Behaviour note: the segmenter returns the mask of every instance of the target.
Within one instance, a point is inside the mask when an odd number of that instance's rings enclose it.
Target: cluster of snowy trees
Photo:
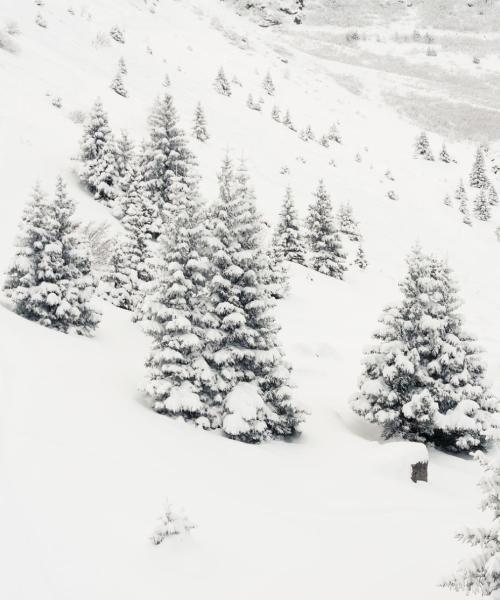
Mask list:
[[[470,201],[463,180],[461,180],[454,194],[454,198],[456,202],[458,209],[462,215],[463,222],[468,225],[472,225],[471,213],[480,221],[488,221],[491,217],[492,208],[498,204],[498,195],[494,186],[488,176],[486,166],[484,154],[481,146],[477,151],[468,180],[469,186],[471,190],[475,190],[475,197],[473,201]],[[443,200],[445,205],[452,207],[453,203],[448,193]]]
[[[371,422],[381,425],[385,438],[400,436],[409,440],[426,442],[450,451],[459,452],[483,449],[498,433],[498,421],[499,405],[485,382],[485,368],[480,358],[480,351],[474,338],[463,330],[456,285],[447,263],[425,254],[416,246],[407,259],[408,272],[400,285],[402,296],[400,303],[387,308],[382,315],[374,344],[365,353],[363,369],[358,391],[352,401],[353,410]]]
[[[273,241],[274,254],[284,260],[310,267],[319,272],[342,280],[347,267],[347,256],[343,246],[349,241],[358,243],[356,258],[354,262],[359,268],[364,269],[367,265],[362,246],[362,238],[350,204],[346,203],[341,205],[336,217],[334,217],[332,203],[322,179],[314,193],[314,199],[308,209],[305,228],[301,225],[295,205],[291,188],[287,187]]]
[[[83,335],[90,335],[99,324],[100,314],[93,305],[93,298],[97,283],[92,273],[89,249],[78,232],[78,224],[74,218],[74,202],[68,197],[63,179],[58,178],[53,201],[49,201],[39,185],[34,188],[32,196],[25,208],[16,245],[15,257],[8,271],[4,285],[4,291],[18,314],[28,319],[65,333],[73,332]]]
[[[431,148],[428,137],[426,132],[424,130],[417,138],[415,142],[414,153],[417,158],[422,158],[429,161],[435,161],[434,154]],[[445,163],[457,162],[451,158],[449,154],[445,143],[444,142],[438,156],[439,160]]]

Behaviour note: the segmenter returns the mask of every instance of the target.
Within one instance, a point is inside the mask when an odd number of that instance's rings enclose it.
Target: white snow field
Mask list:
[[[478,481],[480,469],[473,461],[430,450],[429,483],[412,483],[409,465],[423,453],[420,444],[382,441],[378,430],[353,414],[347,402],[356,388],[363,346],[367,345],[383,307],[398,297],[405,256],[416,239],[427,250],[447,258],[458,279],[466,325],[482,343],[494,391],[500,394],[500,298],[497,273],[500,246],[493,232],[500,222],[499,207],[489,222],[464,226],[457,208],[444,206],[442,200],[469,172],[478,139],[447,144],[456,164],[415,160],[411,150],[420,125],[405,121],[384,103],[375,69],[367,69],[363,81],[370,94],[357,95],[337,83],[341,71],[347,79],[350,66],[292,48],[293,37],[277,29],[262,29],[216,0],[72,0],[45,0],[41,7],[30,0],[0,0],[0,25],[18,23],[19,33],[9,36],[15,52],[0,48],[0,170],[1,176],[0,271],[8,267],[22,209],[36,179],[52,194],[57,174],[64,176],[82,219],[115,220],[83,190],[78,181],[75,162],[82,126],[69,119],[73,111],[87,111],[100,95],[115,132],[126,127],[137,142],[147,135],[147,114],[167,72],[182,125],[190,132],[195,103],[202,101],[211,137],[204,145],[189,138],[199,162],[202,194],[209,202],[217,193],[216,172],[226,151],[246,159],[259,206],[269,224],[275,224],[286,185],[290,183],[302,218],[320,177],[324,179],[336,207],[350,200],[360,225],[369,266],[364,272],[352,267],[342,282],[292,264],[292,294],[275,309],[282,326],[281,340],[294,370],[295,394],[310,412],[299,440],[247,445],[152,412],[140,389],[149,342],[127,312],[102,303],[103,319],[94,339],[59,334],[13,314],[4,302],[0,307],[0,598],[5,600],[314,599],[441,600],[464,597],[437,586],[468,551],[453,539],[457,528],[480,523]],[[301,139],[269,116],[274,103],[290,111],[298,130],[309,123],[318,135],[338,121],[344,143],[327,148]],[[183,509],[198,528],[156,546],[149,541],[166,500]],[[240,80],[229,99],[216,93],[211,85],[220,66]],[[126,60],[128,98],[119,97],[109,86],[121,55]],[[125,43],[98,44],[114,24],[124,29]],[[260,85],[267,70],[274,76],[276,96],[266,96]],[[265,98],[262,113],[246,108],[247,93]],[[429,136],[436,155],[443,140],[431,131]],[[52,96],[61,96],[62,108],[52,106]],[[48,27],[34,24],[40,11]],[[398,194],[396,202],[386,196],[391,188]],[[383,175],[390,169],[395,182]]]

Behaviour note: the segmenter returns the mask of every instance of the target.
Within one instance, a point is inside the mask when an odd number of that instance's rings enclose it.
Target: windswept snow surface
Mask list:
[[[76,156],[82,127],[68,118],[71,112],[88,109],[100,95],[116,132],[125,127],[137,141],[146,135],[147,114],[167,72],[183,127],[190,130],[196,102],[202,100],[211,137],[205,145],[191,140],[200,165],[202,192],[208,201],[216,197],[216,171],[226,150],[246,159],[264,218],[274,226],[286,185],[290,183],[302,218],[320,177],[324,178],[336,207],[350,200],[359,223],[369,264],[366,272],[351,268],[343,282],[291,265],[291,295],[275,309],[283,328],[281,338],[294,372],[297,399],[310,411],[302,436],[296,441],[246,445],[154,413],[140,389],[149,342],[126,313],[103,303],[103,321],[94,339],[64,336],[27,321],[0,305],[0,563],[0,598],[7,600],[214,599],[322,599],[439,600],[461,596],[436,586],[466,551],[452,539],[457,527],[480,523],[477,465],[469,460],[430,451],[429,484],[412,484],[409,465],[422,457],[421,445],[381,441],[378,431],[353,415],[348,405],[360,370],[360,358],[383,307],[398,297],[397,282],[404,270],[404,256],[416,239],[428,250],[448,258],[460,285],[468,329],[477,334],[484,347],[494,390],[500,392],[500,345],[497,264],[500,247],[494,235],[500,209],[494,208],[492,221],[465,226],[456,207],[444,207],[442,200],[470,172],[474,143],[448,144],[456,165],[413,160],[412,147],[419,128],[401,119],[374,94],[370,99],[351,94],[335,82],[333,62],[297,52],[277,30],[263,30],[233,13],[225,4],[205,1],[74,0],[70,14],[66,0],[46,0],[41,8],[30,1],[1,0],[0,22],[17,21],[16,54],[0,49],[0,153],[2,208],[0,223],[0,268],[7,269],[23,205],[36,178],[52,193],[57,173],[67,180],[81,219],[104,219],[120,225],[79,186],[72,157]],[[338,120],[344,143],[326,149],[313,142],[305,143],[269,116],[274,103],[289,109],[298,130],[310,123],[317,136]],[[153,547],[149,540],[167,498],[197,524],[197,529]],[[218,95],[211,85],[220,66],[241,81],[230,98]],[[109,89],[120,55],[126,59],[128,99]],[[125,44],[98,45],[94,41],[116,24],[124,30]],[[266,96],[260,82],[269,69],[276,85],[276,97]],[[262,113],[246,108],[247,93],[265,98]],[[443,140],[429,131],[435,156]],[[46,18],[47,29],[34,24],[38,11]],[[62,108],[55,108],[47,94],[62,97]],[[386,196],[393,188],[397,202]],[[383,175],[390,169],[395,182]],[[290,175],[279,174],[288,165]]]

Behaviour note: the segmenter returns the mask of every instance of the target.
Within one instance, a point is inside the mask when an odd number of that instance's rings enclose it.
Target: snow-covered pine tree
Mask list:
[[[288,128],[293,131],[296,131],[295,125],[294,127],[291,117],[290,112],[288,109],[287,109],[284,117],[282,123]]]
[[[476,549],[476,553],[460,563],[457,573],[444,582],[443,586],[456,591],[477,595],[483,598],[491,598],[500,588],[500,460],[496,457],[488,460],[482,453],[476,453],[476,458],[484,469],[484,474],[479,483],[483,496],[481,507],[481,511],[488,511],[491,515],[490,523],[486,526],[462,530],[457,536],[458,540]]]
[[[13,302],[16,312],[26,318],[38,322],[43,325],[66,333],[72,331],[81,334],[90,334],[99,323],[99,314],[90,306],[95,289],[95,282],[91,274],[88,247],[81,241],[76,232],[78,225],[73,221],[74,204],[67,196],[64,184],[59,177],[57,183],[54,203],[48,203],[38,184],[35,188],[32,198],[24,212],[15,260],[8,272],[4,287],[6,295]]]
[[[246,106],[251,109],[253,110],[257,110],[256,109],[252,94],[250,92],[247,97]]]
[[[124,85],[122,71],[119,69],[117,72],[110,85],[111,89],[119,95],[123,97],[127,97],[128,93]]]
[[[490,184],[488,188],[488,201],[490,205],[490,206],[494,206],[498,204],[498,195],[495,188],[493,184]]]
[[[128,238],[123,241],[118,240],[113,249],[110,262],[99,283],[98,291],[100,296],[119,308],[127,310],[133,310],[136,300],[138,286],[136,273],[131,267],[128,258],[129,251],[126,247],[132,242]]]
[[[212,402],[222,410],[222,428],[229,437],[248,442],[257,442],[272,435],[290,435],[296,432],[303,415],[293,402],[288,385],[288,370],[283,360],[283,355],[276,338],[277,326],[270,309],[271,301],[265,289],[263,274],[267,265],[261,245],[260,221],[256,216],[248,184],[243,185],[235,176],[231,160],[226,156],[219,177],[220,196],[210,210],[210,254],[213,266],[209,287],[210,301],[217,319],[217,335],[212,339],[206,359],[217,374],[211,392]]]
[[[469,210],[466,206],[465,209],[460,211],[464,214],[463,215],[462,222],[467,225],[472,226],[472,221]]]
[[[315,139],[315,135],[310,125],[307,125],[305,132],[306,138],[311,141],[314,141]]]
[[[468,200],[466,191],[462,180],[460,180],[459,184],[455,192],[454,196],[457,201],[459,205],[459,209],[460,209],[462,213],[462,206],[467,206]]]
[[[163,85],[165,87],[169,87],[171,85],[171,81],[169,76],[170,75],[166,74],[165,75],[162,86]]]
[[[447,163],[451,163],[453,161],[452,160],[447,150],[445,143],[443,143],[439,156],[439,159],[443,162]]]
[[[275,86],[271,76],[269,72],[267,72],[267,73],[263,80],[262,85],[263,89],[265,90],[268,95],[273,96],[275,93]]]
[[[320,145],[326,148],[327,148],[330,146],[330,142],[328,136],[326,135],[322,135],[319,139],[318,141]]]
[[[165,211],[170,201],[171,187],[174,176],[179,178],[182,184],[190,186],[195,185],[194,178],[195,158],[188,148],[183,130],[178,127],[178,119],[171,95],[166,94],[162,97],[156,99],[152,112],[149,119],[150,138],[145,147],[141,158],[145,188],[149,196],[154,213],[154,217],[150,232],[153,236],[157,236],[162,230],[162,223],[165,217]]]
[[[121,130],[121,134],[116,143],[115,155],[116,157],[116,169],[118,178],[121,180],[127,175],[130,163],[134,158],[135,153],[133,141],[126,130]]]
[[[278,222],[273,239],[273,244],[275,248],[283,254],[283,259],[300,264],[305,266],[307,262],[306,255],[306,246],[302,232],[300,223],[294,202],[292,189],[288,186],[286,189]]]
[[[332,204],[322,180],[320,180],[317,190],[314,194],[315,200],[309,207],[307,219],[309,245],[311,252],[311,265],[313,269],[323,274],[342,279],[346,268],[346,256],[343,251],[342,244],[334,223]]]
[[[110,36],[116,41],[123,44],[125,43],[125,40],[124,35],[122,29],[117,26],[113,26],[110,31]]]
[[[367,268],[368,264],[362,244],[360,243],[358,246],[358,248],[356,256],[354,262],[362,271],[366,268]]]
[[[100,156],[96,162],[93,178],[93,184],[95,188],[94,197],[97,201],[112,209],[115,200],[119,191],[120,180],[117,168],[117,154],[116,143],[112,137],[105,143]]]
[[[274,235],[270,246],[266,251],[266,259],[268,264],[266,268],[268,275],[263,277],[264,286],[271,297],[275,299],[280,299],[284,298],[288,295],[290,283],[288,271],[281,246],[280,246]]]
[[[447,206],[452,206],[452,202],[450,197],[449,194],[446,194],[443,200],[443,204]]]
[[[174,177],[171,183],[171,202],[169,206],[169,217],[159,241],[160,245],[159,262],[152,291],[146,296],[142,310],[144,330],[152,337],[152,347],[146,363],[149,381],[145,389],[154,401],[153,409],[158,412],[191,420],[207,416],[209,409],[204,391],[211,383],[212,375],[203,357],[207,340],[214,320],[207,306],[204,294],[209,265],[202,255],[205,237],[202,206],[196,188],[185,184],[180,177]]]
[[[196,107],[194,116],[193,133],[194,137],[199,141],[204,142],[209,139],[209,135],[207,129],[206,118],[202,107],[199,101]]]
[[[343,143],[342,142],[342,139],[340,133],[336,124],[332,124],[327,134],[326,135],[329,141],[333,141],[339,144]]]
[[[434,157],[432,152],[426,132],[424,130],[417,138],[415,144],[415,154],[417,157],[421,157],[426,160],[433,161]]]
[[[354,411],[371,422],[381,424],[385,438],[399,436],[410,440],[428,442],[450,451],[460,452],[484,447],[496,435],[498,404],[484,383],[484,370],[475,341],[463,331],[461,318],[457,311],[457,292],[448,266],[441,261],[426,255],[417,246],[407,259],[408,272],[400,286],[403,296],[400,303],[385,309],[375,336],[375,343],[366,353],[358,391],[352,401]]]
[[[474,213],[477,218],[482,221],[486,221],[490,219],[491,215],[491,208],[485,188],[481,188],[477,194],[474,204]]]
[[[359,222],[355,220],[351,203],[347,202],[341,204],[337,214],[338,226],[338,230],[343,234],[347,236],[350,241],[359,242],[361,238],[359,231]]]
[[[122,75],[127,75],[128,71],[125,61],[123,57],[120,57],[118,63],[118,68]]]
[[[159,523],[152,536],[151,540],[154,545],[158,545],[164,541],[168,537],[185,533],[196,527],[182,512],[175,511],[171,505],[167,502]]]
[[[281,113],[279,107],[276,105],[274,105],[272,109],[271,115],[272,119],[279,123],[280,121],[281,123]]]
[[[98,97],[85,123],[83,136],[80,145],[80,159],[81,163],[80,178],[93,195],[96,191],[96,175],[98,170],[100,171],[99,161],[103,152],[104,147],[113,139],[112,133],[109,124],[108,116],[103,107],[101,100]]]
[[[480,146],[477,150],[475,158],[471,172],[469,178],[469,182],[471,187],[480,188],[487,188],[489,184],[488,178],[486,172],[486,168],[484,155],[482,150]]]
[[[218,72],[214,82],[214,88],[219,94],[227,96],[231,96],[232,92],[230,84],[225,75],[223,68],[221,67]]]

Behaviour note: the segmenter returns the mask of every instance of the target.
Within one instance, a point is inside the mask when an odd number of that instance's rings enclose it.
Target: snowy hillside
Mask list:
[[[198,166],[201,196],[209,203],[218,197],[217,173],[225,154],[244,159],[270,239],[288,185],[292,188],[299,217],[304,220],[321,177],[337,209],[348,201],[358,222],[369,267],[363,270],[351,264],[342,281],[297,264],[289,264],[291,291],[274,309],[286,358],[293,368],[294,396],[309,412],[299,437],[246,444],[154,412],[143,390],[146,357],[151,343],[128,313],[99,298],[102,320],[93,338],[62,334],[16,315],[3,295],[0,307],[0,523],[0,597],[7,600],[212,599],[288,598],[409,600],[466,598],[438,585],[468,552],[453,538],[460,527],[481,523],[478,464],[468,458],[429,449],[429,483],[410,481],[410,465],[426,455],[422,443],[382,440],[379,428],[354,414],[348,402],[357,388],[363,349],[369,343],[384,306],[401,298],[398,284],[406,271],[405,258],[414,243],[448,261],[457,278],[466,328],[479,338],[493,392],[500,396],[500,297],[497,280],[499,207],[492,207],[491,219],[466,225],[455,201],[446,206],[442,199],[453,196],[461,178],[467,184],[477,146],[488,140],[487,162],[490,179],[498,188],[499,178],[490,167],[497,151],[497,107],[492,107],[489,84],[481,87],[479,99],[439,77],[446,61],[422,84],[427,58],[414,57],[415,72],[374,60],[375,46],[337,50],[328,40],[356,27],[342,29],[304,9],[305,23],[265,28],[234,10],[234,3],[197,0],[46,0],[0,1],[0,161],[2,204],[0,223],[0,271],[7,272],[24,207],[37,180],[52,196],[58,174],[65,179],[80,221],[108,222],[116,239],[124,229],[111,210],[95,201],[79,180],[77,160],[84,119],[99,96],[117,136],[125,128],[138,146],[148,135],[148,116],[156,96],[170,92]],[[197,528],[155,546],[150,540],[167,500],[184,511]],[[467,111],[442,123],[439,112],[424,116],[429,88]],[[446,51],[458,61],[456,79],[465,82],[488,78],[450,46]],[[414,158],[415,137],[426,127],[436,161]],[[191,134],[197,102],[203,106],[210,138],[202,143]],[[326,146],[298,135],[310,125],[318,140],[335,124],[343,139]],[[110,88],[121,56],[127,65],[125,98]],[[419,88],[423,110],[405,110],[395,98]],[[218,94],[212,84],[221,66],[232,83],[232,96]],[[290,114],[297,132],[271,118],[274,105]],[[482,68],[496,70],[494,35],[489,49],[485,44]],[[464,125],[463,114],[475,114],[480,124],[477,135]],[[261,83],[269,72],[277,91],[268,96]],[[373,23],[372,35],[390,28],[381,15]],[[123,30],[124,44],[109,37],[113,26]],[[453,162],[437,160],[444,141]],[[258,111],[247,107],[249,93],[262,106]],[[356,247],[352,243],[347,262],[353,263]],[[416,23],[401,15],[411,33]],[[466,186],[472,201],[476,191]]]

